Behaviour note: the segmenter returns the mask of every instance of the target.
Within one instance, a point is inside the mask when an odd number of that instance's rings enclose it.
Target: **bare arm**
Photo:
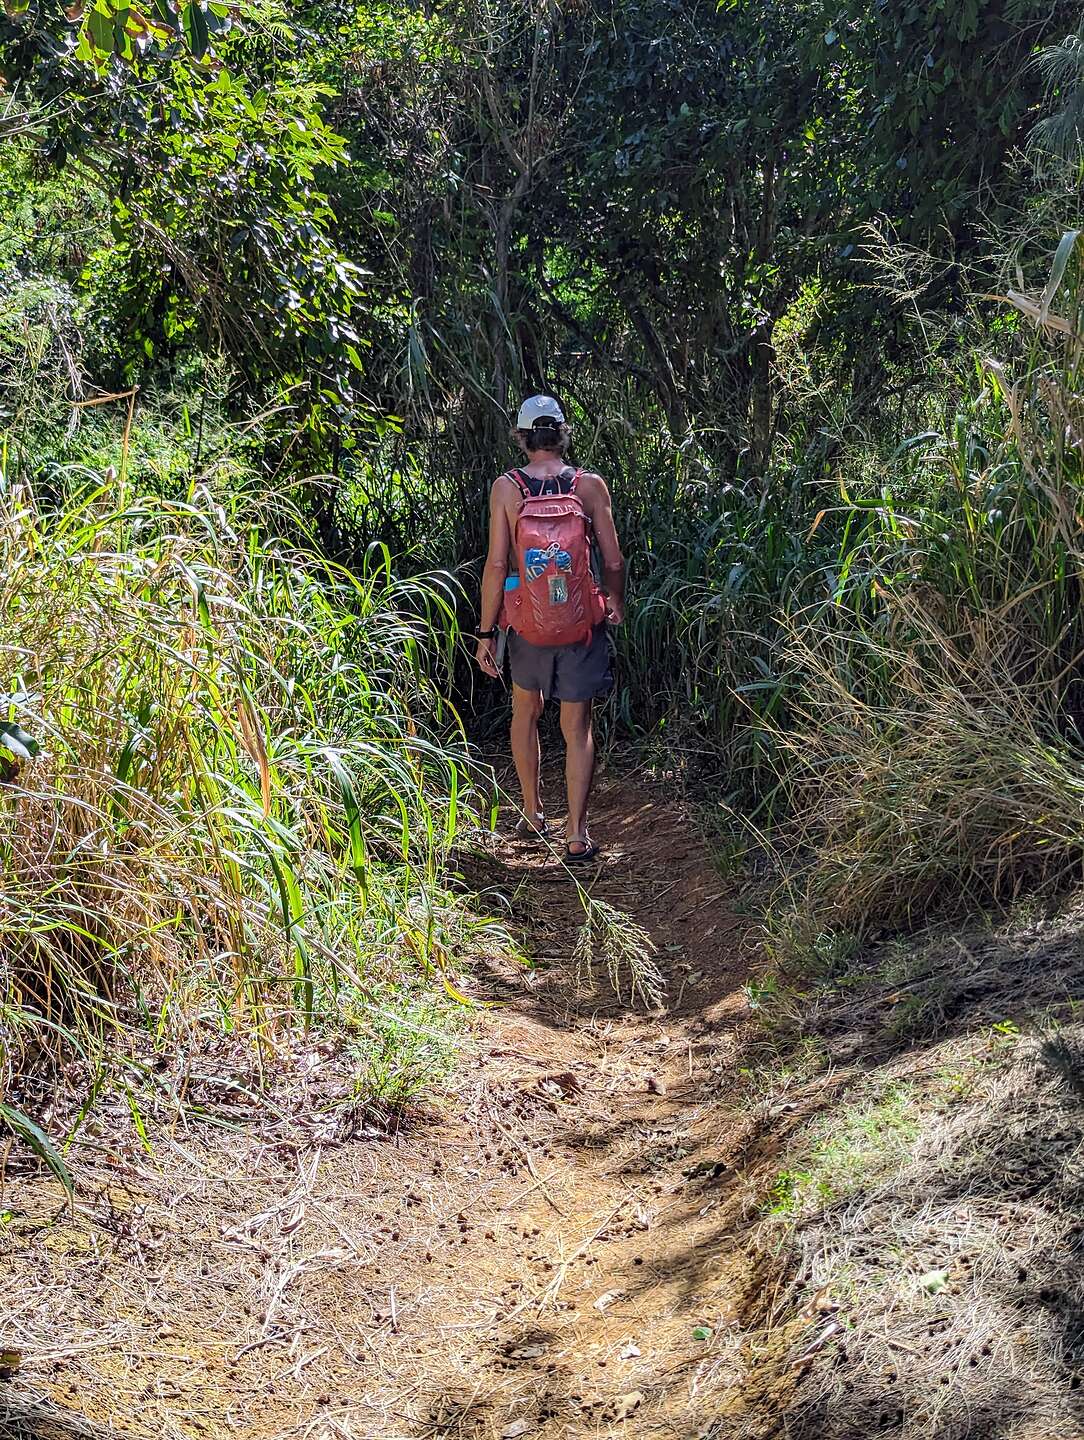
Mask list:
[[[583,475],[580,484],[580,494],[593,525],[594,537],[601,555],[603,568],[603,587],[608,597],[608,618],[615,624],[620,624],[624,617],[625,577],[625,564],[616,530],[609,490],[601,476],[590,473]]]
[[[511,543],[511,531],[506,498],[507,482],[502,478],[494,482],[490,494],[490,513],[488,551],[482,575],[479,620],[479,629],[483,632],[495,629],[503,598],[504,584],[508,571],[508,556]],[[494,640],[479,639],[476,655],[477,662],[484,672],[493,676],[497,674]]]

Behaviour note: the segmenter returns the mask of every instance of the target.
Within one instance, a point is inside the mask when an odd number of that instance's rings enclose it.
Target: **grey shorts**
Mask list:
[[[606,624],[596,626],[590,640],[579,644],[551,647],[540,647],[526,642],[513,630],[508,631],[508,650],[512,682],[525,690],[541,691],[545,699],[576,702],[592,699],[609,693],[613,686],[612,645]]]

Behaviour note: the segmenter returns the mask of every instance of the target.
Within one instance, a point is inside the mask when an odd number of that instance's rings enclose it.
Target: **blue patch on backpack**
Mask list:
[[[545,571],[550,561],[555,561],[558,571],[572,573],[572,558],[569,552],[559,548],[556,541],[544,549],[530,548],[526,550],[524,558],[526,577],[529,581],[538,579]]]

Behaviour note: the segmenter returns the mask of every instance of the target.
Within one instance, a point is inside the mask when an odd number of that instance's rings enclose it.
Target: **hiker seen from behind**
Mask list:
[[[528,462],[497,477],[491,489],[488,553],[482,580],[477,662],[487,676],[499,676],[498,636],[505,631],[512,683],[511,747],[522,795],[522,814],[515,831],[522,838],[542,838],[548,833],[540,795],[539,722],[547,700],[559,701],[561,728],[566,747],[567,816],[564,859],[582,864],[600,851],[588,832],[587,810],[594,770],[593,701],[613,689],[612,644],[607,628],[623,620],[625,567],[614,523],[609,491],[601,475],[571,466],[567,460],[571,432],[558,401],[540,394],[523,401],[513,434]]]

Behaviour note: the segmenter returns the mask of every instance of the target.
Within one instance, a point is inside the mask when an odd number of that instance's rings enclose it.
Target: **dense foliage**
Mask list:
[[[50,997],[23,977],[62,972],[92,1032],[103,965],[169,1004],[181,945],[224,1013],[310,1017],[341,980],[333,954],[443,956],[437,928],[460,923],[438,863],[456,831],[466,773],[449,686],[467,703],[466,670],[442,671],[467,610],[454,582],[393,580],[478,560],[490,477],[507,462],[509,409],[522,390],[555,390],[575,418],[577,455],[610,477],[632,573],[622,686],[610,718],[676,766],[692,754],[750,814],[805,818],[796,853],[817,858],[804,906],[817,926],[894,923],[950,893],[1064,876],[1078,860],[1080,587],[1078,187],[1084,69],[1075,8],[1017,0],[891,6],[854,0],[621,0],[603,13],[576,5],[249,3],[8,0],[0,17],[0,428],[5,438],[3,510],[10,782],[6,860],[19,896],[0,1005],[10,1033]],[[56,882],[19,824],[42,806],[74,829]],[[939,804],[963,775],[948,850]],[[155,941],[133,966],[140,925]]]
[[[112,0],[65,8],[36,2],[9,6],[3,25],[3,74],[13,98],[6,128],[33,134],[38,153],[99,192],[109,213],[110,319],[123,332],[106,379],[152,377],[187,353],[228,356],[243,401],[288,397],[288,423],[315,427],[313,465],[332,470],[343,450],[371,444],[374,419],[405,419],[412,453],[451,485],[453,469],[489,472],[502,441],[510,394],[545,383],[564,391],[599,435],[610,468],[629,464],[628,434],[663,429],[730,475],[762,476],[787,438],[807,444],[823,414],[788,404],[773,363],[795,334],[867,415],[884,385],[916,383],[916,336],[906,309],[869,295],[861,255],[866,226],[876,220],[905,245],[933,248],[932,301],[959,304],[963,266],[983,253],[983,231],[1019,202],[1022,182],[1004,162],[1035,123],[1045,78],[1032,56],[1071,29],[1073,10],[1009,0],[930,7],[634,1],[606,18],[578,9],[400,7],[159,5],[152,16]]]

